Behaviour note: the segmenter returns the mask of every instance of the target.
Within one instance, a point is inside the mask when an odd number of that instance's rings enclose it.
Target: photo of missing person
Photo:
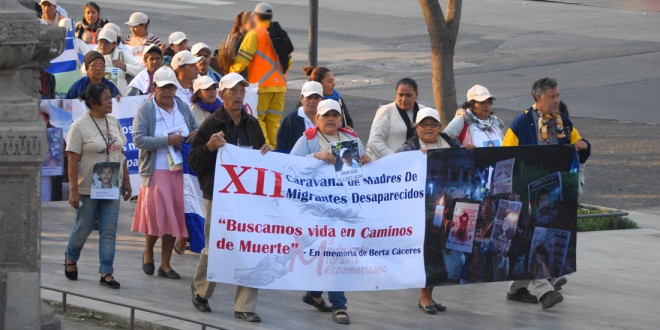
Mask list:
[[[530,213],[535,222],[536,225],[547,226],[555,219],[555,208],[562,199],[562,191],[561,174],[557,172],[535,181],[529,185],[529,207]]]
[[[529,253],[528,273],[529,271],[533,279],[543,279],[552,277],[556,277],[564,275],[564,265],[566,261],[567,254],[571,235],[570,231],[539,227],[535,227],[533,238]]]
[[[337,179],[339,182],[356,180],[362,178],[362,171],[359,163],[360,155],[357,140],[352,140],[348,141],[331,142],[331,151],[336,158],[335,165],[335,171],[337,175]]]
[[[120,194],[119,187],[120,165],[118,162],[102,162],[94,164],[92,177],[91,198],[93,199],[118,199]]]
[[[453,218],[449,235],[446,246],[447,248],[468,253],[472,253],[472,247],[475,234],[477,218],[477,214],[479,210],[480,204],[457,202],[454,209]]]
[[[47,129],[47,143],[46,154],[42,166],[42,176],[58,176],[63,174],[63,170],[64,154],[63,150],[64,148],[63,129],[54,127]]]

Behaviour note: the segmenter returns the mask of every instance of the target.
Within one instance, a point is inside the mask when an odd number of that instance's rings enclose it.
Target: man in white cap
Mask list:
[[[210,230],[213,188],[218,150],[228,143],[234,145],[245,146],[260,150],[263,155],[271,149],[266,142],[257,119],[242,110],[245,93],[245,88],[250,85],[242,76],[236,73],[229,73],[222,78],[219,85],[220,95],[224,103],[222,108],[205,120],[193,142],[189,156],[189,164],[192,170],[197,173],[200,186],[203,193],[206,212],[205,232],[206,244],[200,255],[198,266],[191,287],[193,304],[200,312],[211,312],[208,302],[214,291],[215,283],[207,281],[208,251]],[[245,287],[238,285],[234,300],[234,317],[249,322],[261,322],[260,317],[255,313],[257,301],[258,289]]]
[[[177,80],[177,89],[176,96],[190,106],[191,105],[192,89],[193,80],[198,76],[196,65],[202,59],[199,57],[195,57],[189,50],[182,50],[173,56],[170,67],[176,72]]]
[[[106,64],[106,71],[116,68],[118,69],[116,75],[116,83],[117,87],[122,93],[126,92],[128,84],[127,75],[133,77],[137,75],[144,69],[144,65],[136,60],[131,54],[117,47],[117,35],[112,28],[103,28],[99,34],[97,44],[93,50],[97,50],[104,56]]]
[[[162,45],[162,41],[156,36],[148,31],[148,28],[150,21],[149,17],[145,13],[139,12],[134,12],[130,17],[128,22],[124,23],[124,25],[129,26],[131,32],[125,39],[124,43],[128,46],[141,46],[156,45],[160,47]]]
[[[317,107],[320,101],[323,100],[323,88],[321,84],[315,81],[307,81],[302,87],[300,98],[301,105],[297,110],[292,112],[284,118],[278,131],[276,152],[290,153],[291,149],[306,129],[314,127],[316,124]]]
[[[212,59],[215,61],[215,58],[211,59],[211,50],[209,46],[204,43],[200,42],[192,46],[191,52],[194,56],[203,58],[196,65],[199,76],[208,76],[212,78],[214,82],[218,83],[222,77],[221,75],[209,67]]]
[[[284,107],[284,101],[286,90],[286,71],[291,67],[292,61],[291,54],[288,54],[288,67],[284,69],[270,36],[271,32],[271,21],[273,17],[273,7],[268,3],[258,3],[254,10],[256,23],[256,28],[248,32],[242,42],[230,71],[239,73],[248,68],[248,82],[259,84],[257,112],[260,123],[268,142],[272,147],[276,147],[276,137]],[[279,28],[279,32],[286,36],[286,32],[282,30],[276,22],[272,22],[273,27]]]
[[[170,34],[168,38],[168,43],[169,43],[168,47],[164,51],[164,56],[163,61],[164,65],[169,66],[174,55],[179,52],[185,50],[189,50],[188,45],[188,39],[185,33],[177,31]]]
[[[46,21],[49,25],[58,26],[59,21],[67,16],[60,14],[57,10],[58,5],[56,0],[40,0],[40,5],[42,10],[42,14],[41,18]]]

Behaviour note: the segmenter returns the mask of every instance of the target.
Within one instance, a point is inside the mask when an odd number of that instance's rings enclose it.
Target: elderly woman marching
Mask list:
[[[467,101],[461,106],[465,110],[462,115],[456,116],[445,128],[444,133],[457,138],[461,144],[469,149],[476,147],[483,147],[502,146],[502,142],[504,137],[504,124],[499,118],[492,114],[491,108],[495,97],[484,87],[480,85],[475,85],[467,91]]]
[[[183,182],[181,144],[185,139],[189,144],[194,139],[198,126],[187,105],[175,97],[176,77],[173,71],[168,67],[163,67],[154,72],[154,82],[155,86],[153,98],[147,100],[139,106],[133,124],[134,130],[133,134],[135,146],[139,149],[139,172],[142,180],[132,230],[145,234],[145,243],[142,268],[146,275],[154,275],[154,262],[153,249],[158,238],[162,237],[161,265],[158,270],[159,276],[171,279],[179,279],[180,275],[171,268],[170,261],[176,237],[188,237],[188,232],[185,223],[183,199]]]
[[[340,104],[334,100],[324,100],[318,103],[317,109],[316,120],[317,126],[306,130],[304,134],[298,140],[291,150],[291,155],[313,157],[326,162],[334,167],[336,158],[331,151],[331,143],[342,141],[357,140],[360,154],[360,164],[371,162],[371,158],[366,154],[365,149],[357,134],[350,130],[341,127],[342,121]],[[328,292],[329,300],[333,307],[327,306],[322,298],[322,292],[318,291],[310,291],[305,293],[302,300],[306,303],[313,306],[318,310],[322,312],[332,312],[334,321],[340,324],[350,324],[350,319],[346,309],[347,300],[343,291]]]
[[[420,150],[425,153],[428,150],[460,147],[459,142],[445,134],[440,132],[441,125],[438,110],[431,108],[420,109],[417,115],[417,119],[413,126],[416,132],[416,135],[407,140],[397,152],[402,152],[416,150]],[[446,307],[441,304],[434,301],[432,297],[433,287],[428,287],[420,289],[420,297],[418,303],[418,308],[428,314],[435,314],[439,311],[445,311]],[[426,235],[433,235],[430,231],[426,231]]]

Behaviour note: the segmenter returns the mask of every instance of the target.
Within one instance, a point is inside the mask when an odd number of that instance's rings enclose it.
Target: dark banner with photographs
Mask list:
[[[447,149],[428,151],[428,159],[425,206],[426,214],[426,227],[424,247],[424,256],[427,286],[546,278],[562,276],[576,271],[576,224],[579,175],[573,166],[575,152],[572,146],[561,146],[557,145],[496,148],[479,148],[472,152],[462,149]]]

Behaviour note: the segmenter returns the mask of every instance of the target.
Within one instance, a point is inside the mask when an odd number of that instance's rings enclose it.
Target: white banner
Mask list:
[[[313,158],[299,157],[272,152],[262,155],[257,151],[244,149],[229,145],[219,151],[215,176],[207,278],[211,281],[268,289],[342,291],[386,290],[425,287],[424,255],[426,155],[420,152],[408,152],[393,155],[363,167],[362,180],[338,183],[334,166]]]

